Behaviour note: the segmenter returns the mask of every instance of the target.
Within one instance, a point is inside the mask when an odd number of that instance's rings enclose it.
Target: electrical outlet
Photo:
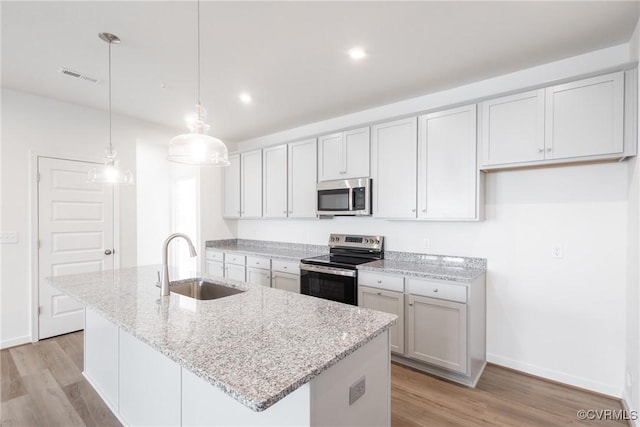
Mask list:
[[[423,249],[429,250],[430,248],[431,250],[431,241],[430,239],[425,237],[423,240]]]
[[[361,397],[365,394],[365,377],[363,377],[357,381],[350,386],[349,391],[349,405],[351,405],[357,401]]]
[[[18,233],[16,232],[0,232],[0,243],[4,244],[7,243],[18,243]]]
[[[563,246],[560,244],[555,244],[552,246],[551,257],[554,258],[563,258]]]

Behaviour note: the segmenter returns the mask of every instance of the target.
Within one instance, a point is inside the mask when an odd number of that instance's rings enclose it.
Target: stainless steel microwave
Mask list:
[[[356,178],[352,179],[325,181],[317,183],[317,214],[324,216],[360,216],[371,215],[371,178]]]

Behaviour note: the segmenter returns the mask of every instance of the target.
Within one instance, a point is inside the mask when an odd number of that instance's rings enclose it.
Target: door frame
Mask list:
[[[29,163],[28,178],[29,186],[29,221],[30,225],[28,246],[30,255],[29,263],[30,267],[30,299],[31,343],[39,342],[39,252],[38,248],[39,226],[39,192],[37,176],[38,170],[38,162],[40,158],[45,158],[88,163],[102,164],[102,159],[95,157],[81,157],[47,153],[38,151],[28,150]],[[120,217],[116,214],[119,210],[119,187],[114,184],[113,199],[113,208],[114,212],[113,219],[113,243],[116,250],[114,254],[114,268],[119,268],[120,262]]]

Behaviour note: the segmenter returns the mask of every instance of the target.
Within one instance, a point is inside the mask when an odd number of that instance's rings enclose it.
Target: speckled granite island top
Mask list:
[[[202,275],[218,283],[248,291],[216,300],[200,301],[174,294],[162,298],[156,285],[158,265],[101,272],[57,277],[48,279],[53,286],[68,294],[195,374],[209,382],[254,411],[264,410],[312,379],[392,326],[397,319],[394,315],[342,304],[289,292],[212,276]],[[179,277],[174,273],[172,280]]]

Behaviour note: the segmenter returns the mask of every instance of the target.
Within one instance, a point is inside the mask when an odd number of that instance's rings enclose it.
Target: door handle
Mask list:
[[[107,255],[111,255],[113,253],[112,250],[108,249],[104,251],[104,254]]]

